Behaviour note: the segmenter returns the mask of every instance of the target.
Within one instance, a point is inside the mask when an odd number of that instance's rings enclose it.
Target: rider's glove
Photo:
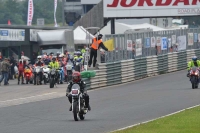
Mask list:
[[[69,93],[70,92],[66,92],[66,97],[68,97]]]

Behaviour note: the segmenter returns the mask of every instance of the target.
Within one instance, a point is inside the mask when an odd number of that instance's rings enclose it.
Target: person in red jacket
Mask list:
[[[24,71],[24,64],[21,59],[18,64],[18,72],[19,70],[18,77],[18,84],[19,86],[20,78],[21,76],[22,78],[21,84],[24,84],[24,75],[23,77],[24,73],[23,75]]]

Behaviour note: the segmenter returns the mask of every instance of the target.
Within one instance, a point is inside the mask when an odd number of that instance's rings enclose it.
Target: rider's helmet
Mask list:
[[[81,78],[80,72],[75,71],[74,73],[73,71],[72,78],[73,82],[78,83],[76,82],[80,82]]]
[[[60,58],[64,57],[60,54],[59,57]]]
[[[40,60],[43,58],[41,56],[37,56],[37,59]]]
[[[192,60],[195,62],[197,61],[197,57],[195,56],[191,58],[193,59]]]
[[[20,58],[19,62],[21,65],[23,63],[21,59]]]
[[[78,57],[82,55],[83,54],[79,51],[78,50],[77,55]]]
[[[75,51],[74,54],[75,57],[77,55],[77,51]]]
[[[57,61],[56,60],[56,56],[53,56],[52,59],[53,62]]]
[[[57,54],[57,57],[60,57],[58,56],[62,53],[61,52],[57,52],[56,56]]]

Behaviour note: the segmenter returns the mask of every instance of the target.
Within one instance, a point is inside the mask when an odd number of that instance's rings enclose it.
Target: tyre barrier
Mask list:
[[[166,54],[155,56],[142,57],[140,58],[128,60],[124,60],[119,62],[107,63],[98,64],[98,70],[96,70],[96,76],[93,78],[87,79],[83,79],[86,83],[86,89],[93,89],[98,88],[115,85],[129,82],[137,80],[162,74],[169,73],[182,70],[186,70],[187,66],[187,62],[191,60],[192,57],[196,55],[199,59],[200,57],[200,50],[198,49],[195,49],[191,50],[176,52]]]

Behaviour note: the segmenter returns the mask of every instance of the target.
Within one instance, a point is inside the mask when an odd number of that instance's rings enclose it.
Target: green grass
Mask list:
[[[200,107],[196,107],[196,108],[186,110],[177,114],[172,115],[164,118],[161,118],[157,120],[144,124],[139,125],[125,130],[114,132],[112,133],[200,133]]]

